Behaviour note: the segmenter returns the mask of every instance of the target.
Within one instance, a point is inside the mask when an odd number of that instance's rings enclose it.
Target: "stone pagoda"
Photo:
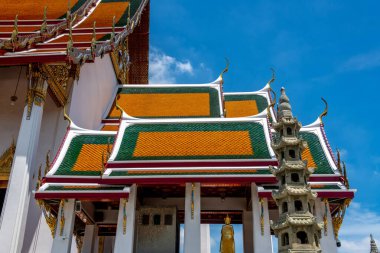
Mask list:
[[[371,242],[370,246],[371,244],[371,249],[370,253],[378,253],[378,249],[375,241],[371,233],[370,237],[371,239],[370,244]]]
[[[316,219],[312,211],[317,194],[312,192],[308,180],[313,169],[308,169],[307,161],[302,160],[301,153],[307,147],[307,143],[298,136],[301,128],[301,123],[293,116],[289,99],[285,93],[285,89],[281,88],[281,95],[278,107],[277,123],[273,123],[273,127],[276,132],[275,138],[272,142],[272,146],[277,156],[279,163],[277,168],[271,166],[271,171],[276,177],[279,183],[279,189],[272,192],[273,199],[275,200],[279,208],[279,218],[276,222],[272,223],[272,228],[278,238],[278,248],[280,253],[291,252],[322,252],[319,243],[320,243],[322,224],[318,224]]]

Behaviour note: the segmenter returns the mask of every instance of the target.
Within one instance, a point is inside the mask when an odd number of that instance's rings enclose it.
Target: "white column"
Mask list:
[[[201,253],[210,253],[211,251],[210,233],[210,225],[208,224],[201,224]]]
[[[94,240],[96,227],[95,225],[86,225],[85,227],[85,231],[83,240],[83,244],[81,253],[92,253],[93,251]]]
[[[22,120],[20,128],[12,167],[0,223],[0,239],[1,251],[15,253],[21,252],[25,230],[30,196],[31,194],[30,189],[31,177],[35,168],[33,166],[36,155],[38,144],[44,103],[43,102],[39,105],[33,104],[29,120],[27,119],[28,111],[28,106],[25,106]],[[45,81],[43,89],[46,91],[47,85]]]
[[[200,204],[200,183],[186,183],[185,202],[185,218],[184,231],[184,253],[188,253],[201,252],[201,240],[200,211],[201,209]]]
[[[250,211],[245,211],[244,209],[243,214],[243,237],[244,253],[253,253],[253,226],[252,217],[253,219],[252,212]]]
[[[75,199],[67,199],[69,200],[64,200],[63,209],[61,204],[58,212],[56,228],[55,235],[53,242],[52,252],[57,253],[70,253],[73,235],[74,224],[75,218],[75,214],[74,209]]]
[[[258,196],[258,190],[256,184],[252,182],[251,187],[252,206],[253,222],[253,233],[254,253],[267,253],[272,252],[272,244],[270,231],[270,227],[268,207],[268,202],[266,198],[263,199],[263,208],[261,205],[260,200]],[[262,234],[261,221],[261,217],[263,211],[263,215],[264,227]]]
[[[327,204],[327,235],[325,235],[325,232],[323,228],[322,231],[322,235],[320,243],[320,245],[322,252],[335,253],[337,253],[337,249],[336,242],[333,229],[332,221],[329,204]],[[323,218],[325,214],[326,209],[325,208],[325,203],[319,198],[317,198],[315,202],[315,209],[316,213],[315,214],[317,218],[318,222],[323,222]]]
[[[130,191],[129,195],[128,202],[124,201],[126,200],[121,198],[119,208],[118,219],[115,242],[114,253],[133,253],[134,247],[135,220],[136,206],[137,188],[136,183],[130,187]],[[126,218],[126,229],[124,230],[123,222]]]

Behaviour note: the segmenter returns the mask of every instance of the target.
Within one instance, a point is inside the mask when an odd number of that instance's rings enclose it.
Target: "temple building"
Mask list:
[[[122,253],[178,253],[183,242],[183,253],[210,252],[210,224],[225,224],[222,231],[222,252],[232,252],[237,240],[243,243],[245,253],[272,253],[272,235],[278,236],[279,252],[318,252],[335,253],[340,245],[339,232],[346,210],[355,193],[350,187],[345,166],[338,153],[334,155],[322,123],[328,107],[313,123],[302,126],[292,114],[290,102],[283,89],[278,105],[272,85],[274,78],[251,92],[224,92],[223,76],[227,68],[213,81],[207,80],[202,84],[148,84],[149,54],[149,0],[76,0],[66,1],[28,0],[21,5],[8,1],[2,3],[2,17],[0,21],[0,184],[0,252],[68,253],[75,247],[78,252]],[[234,224],[242,224],[242,238],[233,238]],[[183,226],[184,236],[179,235]]]

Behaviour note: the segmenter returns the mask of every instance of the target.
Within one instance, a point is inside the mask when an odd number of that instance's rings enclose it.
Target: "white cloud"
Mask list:
[[[380,50],[370,52],[361,54],[354,56],[349,59],[341,66],[341,70],[344,71],[357,71],[374,68],[379,67],[380,67]]]
[[[179,60],[173,57],[166,54],[157,48],[151,47],[150,50],[150,69],[149,78],[150,83],[163,84],[176,83],[177,77],[184,74],[193,75],[194,70],[192,64],[189,60]]]
[[[193,68],[190,62],[188,61],[184,61],[186,62],[176,62],[176,70],[182,73],[194,74],[193,73]]]
[[[348,209],[347,213],[345,217],[343,225],[340,231],[340,239],[343,246],[337,251],[340,253],[368,253],[370,248],[370,241],[369,236],[372,232],[377,243],[380,243],[380,214],[369,210],[363,207],[358,203],[353,202]]]

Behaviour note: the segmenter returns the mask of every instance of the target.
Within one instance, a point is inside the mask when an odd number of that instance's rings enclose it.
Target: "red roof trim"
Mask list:
[[[247,167],[245,166],[254,167],[268,166],[270,165],[274,166],[278,166],[277,160],[273,160],[261,161],[249,160],[251,161],[204,161],[172,162],[152,162],[148,163],[143,161],[134,163],[120,162],[122,163],[107,163],[106,167],[109,168],[159,168],[166,167],[164,168],[193,167]]]
[[[77,191],[79,192],[69,192],[71,193],[63,192],[59,192],[49,193],[39,192],[35,193],[35,199],[61,199],[65,198],[66,199],[70,198],[81,199],[113,199],[128,198],[130,193],[126,192],[113,192],[107,193],[109,192],[89,193],[81,192]]]

